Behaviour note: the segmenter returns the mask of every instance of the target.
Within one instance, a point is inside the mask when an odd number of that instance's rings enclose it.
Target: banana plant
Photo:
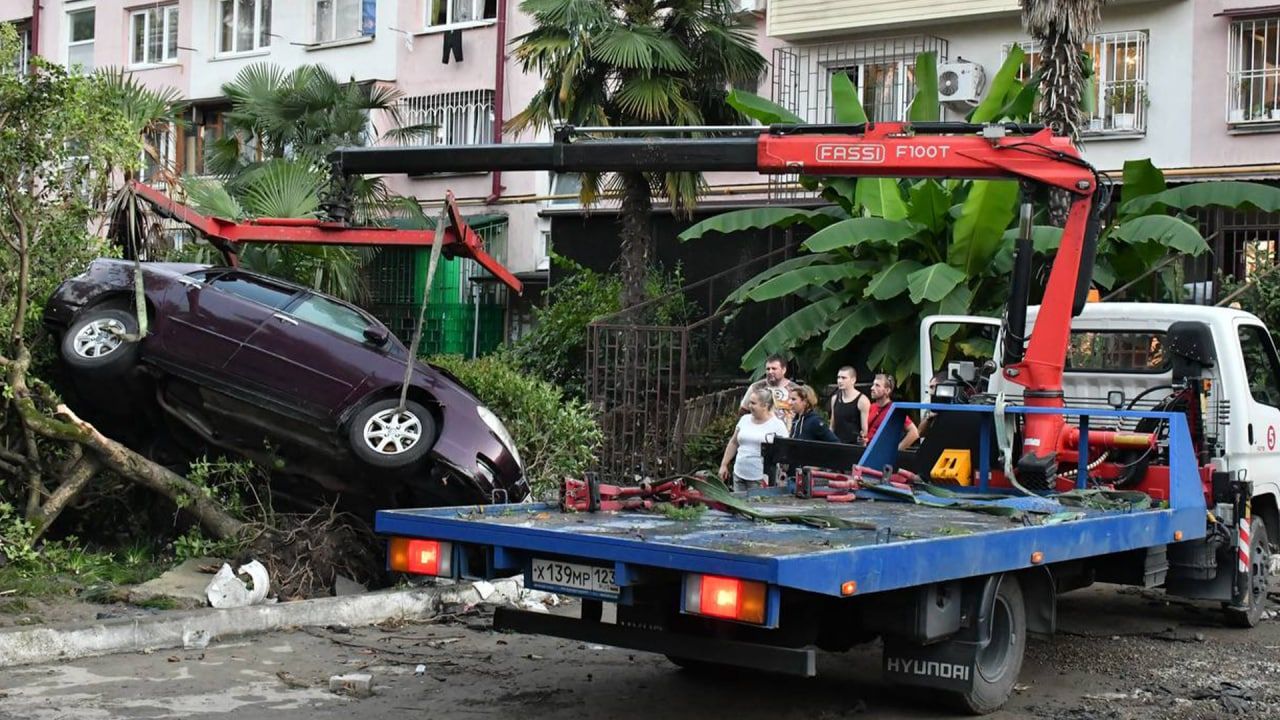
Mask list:
[[[893,373],[901,385],[917,369],[917,329],[923,317],[934,314],[1000,315],[1008,298],[1019,190],[1015,181],[911,181],[879,178],[801,177],[800,182],[832,204],[818,209],[768,207],[729,212],[698,223],[679,235],[683,241],[711,234],[793,226],[811,234],[801,245],[801,254],[752,277],[726,299],[728,305],[792,298],[797,309],[768,331],[741,357],[744,370],[758,368],[769,353],[785,350],[805,353],[819,369],[863,357],[869,367]],[[1101,235],[1094,282],[1109,289],[1143,272],[1170,252],[1198,255],[1208,247],[1187,217],[1169,213],[1207,204],[1268,209],[1280,207],[1280,190],[1250,183],[1207,183],[1168,190],[1160,173],[1146,160],[1125,166],[1125,191],[1115,219]],[[1039,78],[1017,79],[1025,53],[1015,45],[996,74],[986,97],[967,117],[971,122],[1027,121],[1035,110]],[[866,122],[858,91],[844,74],[831,75],[835,122]],[[728,100],[737,110],[764,123],[800,121],[795,115],[761,97],[734,91]],[[955,326],[940,331],[935,344],[935,366],[952,353],[981,354],[980,339]],[[911,120],[936,119],[939,104],[935,85],[921,84],[911,105]],[[1033,229],[1033,244],[1042,267],[1057,250],[1062,230],[1040,224]],[[917,57],[917,74],[933,65],[932,53]]]

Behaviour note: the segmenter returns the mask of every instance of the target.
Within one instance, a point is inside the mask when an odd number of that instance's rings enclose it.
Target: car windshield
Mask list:
[[[365,342],[364,331],[372,325],[363,315],[344,305],[316,295],[308,295],[288,311],[295,317],[322,327],[340,335],[361,342]]]

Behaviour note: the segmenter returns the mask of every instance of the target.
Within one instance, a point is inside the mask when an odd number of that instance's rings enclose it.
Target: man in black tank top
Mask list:
[[[831,405],[832,430],[841,442],[855,444],[860,443],[866,432],[871,399],[856,389],[856,372],[850,365],[839,368],[837,376],[837,392],[832,396]]]

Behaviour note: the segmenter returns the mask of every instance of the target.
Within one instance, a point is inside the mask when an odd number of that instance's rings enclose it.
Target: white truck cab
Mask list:
[[[1253,484],[1253,513],[1265,521],[1270,538],[1280,538],[1280,514],[1277,503],[1280,488],[1280,363],[1271,334],[1259,318],[1242,310],[1185,304],[1092,302],[1073,320],[1063,380],[1066,406],[1146,410],[1170,408],[1161,405],[1174,391],[1174,358],[1180,338],[1185,349],[1187,331],[1211,348],[1198,348],[1206,356],[1198,371],[1203,383],[1201,463]],[[922,402],[932,402],[928,380],[944,369],[935,364],[935,352],[941,356],[960,330],[971,342],[957,343],[950,356],[988,367],[985,383],[980,380],[976,391],[1003,395],[1008,403],[1017,405],[1023,388],[1006,380],[995,366],[1004,339],[999,318],[968,316],[932,316],[920,327]],[[1028,307],[1028,330],[1033,327],[1039,306]],[[986,336],[988,342],[971,341]]]

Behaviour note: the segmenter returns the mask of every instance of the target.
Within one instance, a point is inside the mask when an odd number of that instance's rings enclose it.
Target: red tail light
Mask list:
[[[392,570],[424,575],[452,577],[452,543],[432,540],[401,538],[392,538],[389,544],[389,565]]]
[[[763,625],[766,618],[767,587],[764,583],[710,575],[685,575],[685,612]]]

